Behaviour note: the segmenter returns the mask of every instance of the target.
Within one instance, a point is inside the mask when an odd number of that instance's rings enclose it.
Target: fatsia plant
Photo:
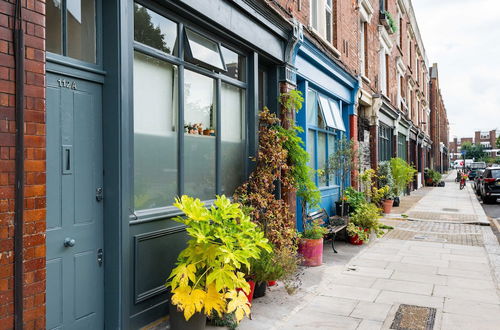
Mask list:
[[[175,201],[174,205],[184,213],[186,217],[178,217],[174,220],[187,226],[186,232],[192,237],[188,242],[186,247],[179,255],[176,266],[172,271],[166,285],[171,288],[172,295],[171,302],[182,312],[188,321],[195,312],[202,312],[209,316],[216,312],[220,317],[225,313],[234,313],[238,322],[250,313],[250,305],[246,296],[238,288],[248,294],[250,288],[245,278],[244,270],[250,269],[250,260],[259,258],[261,251],[272,252],[271,247],[261,230],[251,221],[249,216],[243,212],[240,204],[232,203],[226,196],[218,196],[211,208],[206,208],[200,200],[185,195]]]

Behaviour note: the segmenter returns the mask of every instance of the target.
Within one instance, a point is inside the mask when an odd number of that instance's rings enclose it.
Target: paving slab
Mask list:
[[[395,271],[391,277],[391,279],[400,280],[410,281],[422,283],[442,285],[446,285],[449,277],[441,275],[429,274],[422,274],[413,272],[399,271]]]
[[[383,323],[381,322],[365,319],[359,324],[359,325],[357,329],[355,330],[378,330],[382,329]]]
[[[493,320],[500,324],[500,305],[496,304],[490,304],[481,302],[477,302],[471,303],[471,301],[467,299],[455,298],[445,298],[444,308],[444,312],[464,315],[475,316]]]
[[[397,271],[405,271],[414,273],[425,274],[437,274],[438,272],[438,267],[436,266],[432,266],[419,264],[401,263],[403,262],[396,263],[398,262],[392,262],[388,264],[387,269],[391,269]]]
[[[413,282],[413,281],[402,280],[388,279],[377,279],[375,283],[373,284],[372,288],[378,289],[386,291],[393,291],[409,293],[428,295],[430,296],[433,291],[433,284]]]
[[[456,287],[435,285],[433,293],[433,297],[442,297],[453,298],[468,299],[471,301],[481,302],[495,304],[500,304],[500,300],[495,290],[487,289],[471,289],[463,288],[457,289]]]
[[[444,302],[444,297],[438,297],[430,296],[415,294],[398,292],[390,291],[382,291],[375,301],[375,302],[380,303],[393,304],[391,305],[400,304],[406,304],[427,307],[439,308],[442,309]]]
[[[461,314],[456,314],[443,312],[441,329],[444,330],[470,329],[485,330],[499,330],[499,324],[491,321],[491,320],[476,316],[472,316]]]
[[[362,288],[355,286],[335,285],[331,285],[331,286],[324,288],[320,294],[320,295],[327,296],[342,298],[352,299],[360,301],[368,301],[373,302],[380,292],[380,290],[371,288]]]
[[[303,329],[312,330],[319,329],[323,330],[332,329],[338,330],[343,329],[348,330],[352,329],[353,330],[357,328],[361,320],[353,318],[326,313],[310,308],[306,308],[293,315],[281,325],[276,328],[281,329]]]
[[[392,306],[391,304],[377,303],[367,302],[361,301],[355,308],[350,315],[352,317],[367,320],[377,321],[381,322],[384,321],[388,313]]]

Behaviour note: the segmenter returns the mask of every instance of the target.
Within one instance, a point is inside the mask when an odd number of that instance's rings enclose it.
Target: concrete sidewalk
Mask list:
[[[409,214],[428,214],[419,221],[389,220],[395,227],[394,231],[362,248],[338,244],[339,255],[335,255],[325,246],[326,262],[323,266],[306,269],[305,284],[297,296],[287,296],[282,286],[272,288],[264,298],[256,299],[252,307],[253,320],[246,320],[240,325],[241,329],[401,329],[409,328],[420,329],[500,329],[500,303],[499,288],[495,273],[500,265],[495,257],[500,256],[500,247],[489,227],[470,224],[458,215],[467,215],[474,219],[473,223],[479,223],[484,215],[477,199],[472,199],[469,190],[460,191],[454,182],[447,182],[447,188],[433,188],[409,210]],[[359,249],[359,253],[346,263],[342,256],[353,253],[353,249]],[[397,231],[406,233],[405,237],[390,236]],[[464,237],[454,242],[453,238]]]

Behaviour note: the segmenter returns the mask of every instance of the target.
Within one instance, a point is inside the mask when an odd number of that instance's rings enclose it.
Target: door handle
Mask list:
[[[63,145],[62,148],[62,174],[65,175],[72,174],[73,170],[72,147],[72,145]]]
[[[74,246],[76,242],[75,239],[67,237],[64,240],[64,246],[67,247],[72,247]]]

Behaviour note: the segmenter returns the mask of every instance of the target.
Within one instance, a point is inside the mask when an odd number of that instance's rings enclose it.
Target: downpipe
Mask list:
[[[14,47],[15,69],[15,91],[16,95],[15,108],[16,134],[15,163],[15,205],[14,228],[14,328],[17,330],[23,329],[23,277],[24,269],[23,265],[24,255],[23,250],[24,214],[24,56],[24,36],[22,16],[22,5],[21,0],[16,0],[14,20]]]

